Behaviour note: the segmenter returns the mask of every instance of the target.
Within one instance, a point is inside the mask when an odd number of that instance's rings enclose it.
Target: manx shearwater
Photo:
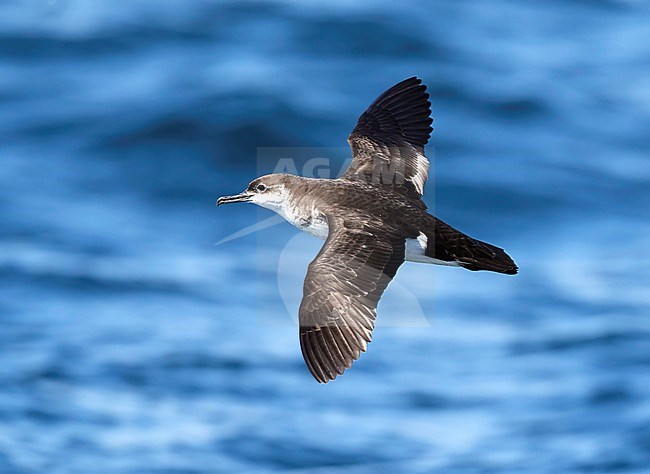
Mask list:
[[[270,174],[253,180],[243,193],[219,198],[217,205],[238,202],[251,202],[276,212],[299,229],[325,240],[323,247],[308,267],[299,314],[300,345],[307,367],[318,382],[325,383],[342,374],[366,349],[373,331],[378,303],[385,289],[404,261],[408,261],[461,267],[472,271],[483,270],[515,275],[518,269],[512,259],[499,247],[471,238],[428,213],[422,197],[430,163],[423,153],[432,131],[429,96],[420,78],[412,77],[397,84],[379,96],[361,116],[348,139],[354,159],[348,169],[338,179],[318,179],[285,174]]]

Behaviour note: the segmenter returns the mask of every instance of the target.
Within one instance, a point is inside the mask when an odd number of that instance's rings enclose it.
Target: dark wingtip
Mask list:
[[[304,360],[309,371],[316,381],[322,384],[326,384],[345,374],[345,371],[351,367],[353,362],[365,351],[365,347],[359,347],[356,352],[351,347],[355,347],[352,339],[346,340],[346,335],[351,336],[352,332],[348,329],[342,329],[337,326],[300,326],[300,346]]]
[[[368,115],[379,117],[378,123],[373,125],[372,132],[387,133],[395,132],[400,134],[410,143],[417,146],[425,146],[428,142],[432,133],[431,104],[429,100],[429,95],[426,91],[426,86],[420,78],[413,76],[392,86],[378,97],[370,106],[360,119],[358,126],[364,122]],[[387,123],[382,117],[386,113],[392,118]],[[393,130],[396,126],[397,130]]]

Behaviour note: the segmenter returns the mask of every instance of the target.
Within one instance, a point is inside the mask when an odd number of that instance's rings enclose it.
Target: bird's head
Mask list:
[[[245,191],[237,195],[220,197],[217,201],[217,205],[239,202],[252,202],[263,207],[274,210],[282,206],[286,199],[288,194],[289,184],[292,178],[297,178],[299,177],[283,174],[271,174],[257,178],[251,182]]]

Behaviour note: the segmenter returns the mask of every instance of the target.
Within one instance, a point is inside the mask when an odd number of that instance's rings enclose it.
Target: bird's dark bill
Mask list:
[[[252,196],[246,193],[241,193],[241,194],[230,196],[226,196],[220,197],[217,201],[217,206],[224,204],[239,202],[246,202],[251,200]]]

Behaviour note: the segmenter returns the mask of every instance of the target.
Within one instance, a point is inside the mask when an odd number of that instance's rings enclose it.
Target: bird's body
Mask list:
[[[285,174],[276,174],[271,178],[267,176],[259,179],[276,179],[288,190],[287,196],[281,203],[260,201],[258,204],[279,214],[298,229],[323,240],[328,236],[327,215],[344,215],[350,221],[373,223],[380,229],[391,229],[405,238],[405,261],[452,266],[472,266],[477,256],[477,251],[484,247],[490,252],[500,249],[467,236],[429,214],[422,202],[400,193],[388,193],[382,188],[363,182],[349,180],[344,178],[330,179],[309,178]],[[513,268],[498,266],[492,254],[488,253],[486,267],[481,269],[511,273]],[[438,239],[443,240],[447,251],[435,250],[435,243]],[[471,250],[465,256],[462,251],[462,245],[470,246]],[[460,252],[450,254],[452,241]],[[491,262],[494,268],[489,267]]]
[[[349,139],[354,158],[348,170],[338,179],[317,179],[284,174],[262,176],[251,182],[247,190],[240,195],[220,198],[219,203],[249,201],[274,211],[301,230],[325,240],[324,246],[309,267],[300,310],[300,336],[303,355],[312,374],[319,382],[326,382],[343,373],[366,348],[373,330],[377,304],[386,286],[404,261],[463,267],[470,270],[485,270],[508,274],[517,274],[517,266],[501,248],[472,238],[453,228],[430,214],[421,198],[428,173],[429,163],[423,152],[431,131],[428,95],[419,79],[411,78],[398,84],[381,95],[360,118]]]

